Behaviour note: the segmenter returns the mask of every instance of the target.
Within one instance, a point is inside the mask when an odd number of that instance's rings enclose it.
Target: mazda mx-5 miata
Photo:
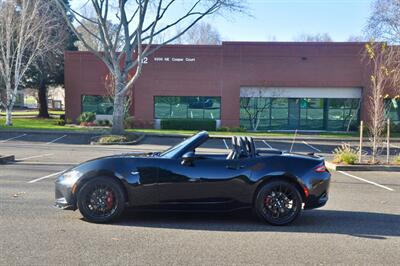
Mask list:
[[[55,191],[56,205],[64,209],[79,210],[87,221],[101,223],[113,221],[121,215],[126,208],[132,208],[150,210],[197,211],[230,211],[243,208],[252,208],[261,219],[273,225],[285,225],[294,221],[299,215],[301,210],[321,207],[327,202],[330,174],[325,167],[323,158],[310,154],[294,154],[272,149],[257,149],[251,137],[232,137],[232,150],[227,154],[199,154],[195,150],[209,138],[208,132],[202,131],[171,148],[161,153],[136,154],[132,153],[104,157],[85,162],[62,173],[57,179]]]

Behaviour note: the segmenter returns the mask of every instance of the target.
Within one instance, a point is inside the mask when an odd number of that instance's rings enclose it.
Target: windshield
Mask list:
[[[183,150],[187,147],[192,146],[197,142],[198,142],[199,138],[202,139],[204,134],[205,133],[201,132],[187,139],[168,149],[160,154],[161,157],[169,158],[173,158]],[[207,134],[205,139],[206,140],[208,136],[208,134]],[[203,142],[202,140],[200,144]],[[194,146],[193,149],[195,148]]]

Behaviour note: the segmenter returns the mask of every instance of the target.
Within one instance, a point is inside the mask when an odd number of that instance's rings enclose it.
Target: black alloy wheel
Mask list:
[[[273,225],[286,225],[294,221],[300,214],[302,206],[302,198],[297,188],[291,183],[283,181],[272,181],[272,182],[265,184],[259,191],[256,198],[254,208],[257,215],[265,221]]]
[[[97,177],[85,183],[78,191],[77,198],[78,209],[87,221],[97,223],[105,223],[110,222],[121,215],[125,207],[125,201],[123,189],[119,183],[112,178],[104,177]]]

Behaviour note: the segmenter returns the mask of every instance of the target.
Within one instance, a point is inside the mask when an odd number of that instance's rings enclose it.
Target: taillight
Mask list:
[[[320,165],[314,168],[315,173],[316,172],[321,173],[326,171],[326,169],[325,165]]]

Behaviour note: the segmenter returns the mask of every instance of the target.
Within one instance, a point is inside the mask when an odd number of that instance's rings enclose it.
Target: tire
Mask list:
[[[86,221],[97,223],[108,223],[118,218],[123,212],[125,208],[125,200],[123,188],[117,181],[109,177],[96,177],[83,184],[83,185],[79,190],[77,196],[77,204],[80,212]]]
[[[271,181],[263,186],[258,192],[254,204],[254,211],[262,220],[267,222],[272,225],[287,225],[293,222],[298,217],[301,212],[302,206],[302,198],[297,188],[291,183],[284,181]]]

